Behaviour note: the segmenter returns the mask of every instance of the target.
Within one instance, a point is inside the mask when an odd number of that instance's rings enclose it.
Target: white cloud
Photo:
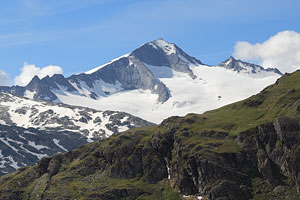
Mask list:
[[[17,85],[24,86],[28,84],[36,74],[40,79],[41,79],[49,75],[50,77],[55,74],[62,74],[63,72],[62,68],[58,66],[55,66],[51,65],[41,68],[37,67],[34,65],[30,65],[26,63],[25,63],[23,67],[21,69],[21,73],[20,75],[15,77],[14,82]]]
[[[9,76],[2,70],[0,70],[0,86],[8,86],[9,84]]]
[[[292,31],[282,31],[271,37],[263,43],[251,44],[244,41],[240,41],[236,43],[235,47],[234,56],[239,59],[251,61],[258,61],[261,66],[268,67],[274,67],[278,68],[282,72],[292,72],[300,68],[300,34],[296,32]]]

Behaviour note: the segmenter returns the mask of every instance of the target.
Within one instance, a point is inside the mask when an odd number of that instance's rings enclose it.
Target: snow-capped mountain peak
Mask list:
[[[218,65],[220,67],[224,67],[224,68],[232,70],[245,75],[256,77],[264,77],[277,74],[278,75],[282,75],[282,73],[276,68],[266,68],[266,69],[261,66],[249,63],[239,60],[235,59],[234,57],[230,56],[228,59]]]
[[[175,44],[174,43],[170,43],[166,41],[161,38],[159,38],[141,46],[132,52],[132,56],[133,55],[145,63],[148,64],[155,66],[166,66],[178,71],[185,72],[187,72],[185,67],[180,66],[180,65],[184,65],[188,67],[190,64],[197,65],[202,64],[201,61],[195,58],[190,56],[187,54]]]
[[[153,45],[154,48],[159,48],[163,50],[164,50],[164,52],[168,55],[172,54],[176,54],[177,53],[176,49],[175,44],[171,43],[169,43],[165,41],[161,38],[159,38],[155,40],[149,43],[149,44]]]
[[[182,115],[192,112],[200,113],[247,97],[254,94],[275,81],[282,74],[276,69],[268,68],[267,70],[260,66],[244,62],[231,57],[217,66],[209,66],[205,65],[199,60],[187,54],[175,44],[170,43],[160,38],[144,44],[131,52],[100,66],[80,74],[75,74],[66,78],[61,75],[59,76],[46,77],[40,80],[36,77],[31,83],[24,87],[15,86],[11,87],[0,87],[0,91],[6,92],[35,99],[44,99],[49,101],[90,107],[95,109],[106,110],[124,111],[156,123],[169,116],[174,115]]]

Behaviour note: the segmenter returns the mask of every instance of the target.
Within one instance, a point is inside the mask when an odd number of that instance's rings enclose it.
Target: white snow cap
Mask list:
[[[159,38],[155,40],[150,43],[151,44],[156,46],[164,50],[166,54],[170,55],[171,54],[176,54],[176,48],[174,44],[166,42],[167,41],[163,40],[163,38]]]

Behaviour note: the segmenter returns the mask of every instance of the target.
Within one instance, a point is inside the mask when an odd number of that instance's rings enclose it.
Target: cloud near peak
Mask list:
[[[234,51],[234,56],[239,59],[251,61],[258,61],[261,66],[268,67],[274,67],[278,68],[282,72],[292,72],[300,68],[300,34],[296,32],[292,31],[282,31],[271,37],[267,40],[262,43],[252,44],[244,41],[240,41],[236,43]]]
[[[58,66],[55,66],[51,65],[41,68],[35,66],[30,64],[24,63],[24,65],[21,69],[21,74],[15,77],[14,82],[15,85],[26,86],[32,79],[36,74],[40,79],[41,79],[47,76],[52,76],[55,74],[62,74],[63,72],[62,68]]]

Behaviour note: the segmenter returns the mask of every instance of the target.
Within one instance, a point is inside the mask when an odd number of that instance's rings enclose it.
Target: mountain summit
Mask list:
[[[191,77],[195,77],[191,69],[189,68],[190,64],[197,65],[202,65],[201,61],[195,58],[188,55],[182,50],[174,44],[166,42],[161,38],[153,41],[145,44],[140,47],[132,52],[132,56],[133,55],[141,61],[147,65],[156,66],[165,66],[179,72],[188,73]]]
[[[232,57],[218,66],[209,66],[205,65],[199,60],[187,54],[175,44],[167,42],[161,38],[152,41],[144,44],[128,54],[122,56],[102,65],[83,73],[73,75],[67,78],[62,75],[49,76],[39,79],[36,75],[27,86],[0,87],[0,91],[35,99],[43,99],[49,101],[81,106],[85,106],[99,110],[111,110],[127,112],[153,122],[158,123],[165,118],[174,115],[183,115],[192,112],[200,113],[212,109],[243,99],[253,94],[258,92],[266,86],[274,82],[281,74],[277,69],[265,69],[260,66],[251,64],[236,60]]]

